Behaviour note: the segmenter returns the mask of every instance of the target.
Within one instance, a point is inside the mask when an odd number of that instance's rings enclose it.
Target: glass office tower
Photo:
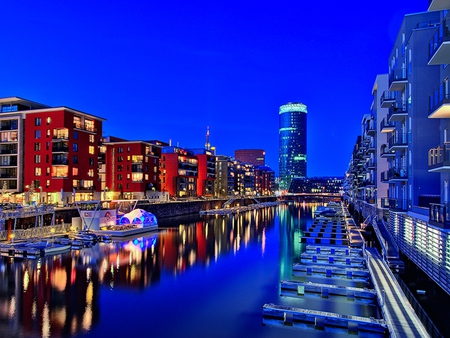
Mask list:
[[[303,178],[307,177],[307,106],[301,103],[295,103],[291,102],[281,106],[279,110],[279,168],[280,190],[288,190],[291,182],[293,178]]]

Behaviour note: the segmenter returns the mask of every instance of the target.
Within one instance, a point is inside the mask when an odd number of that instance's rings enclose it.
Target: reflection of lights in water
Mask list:
[[[117,255],[116,262],[116,269],[119,270],[120,264],[120,255]]]
[[[59,291],[64,291],[66,287],[67,281],[67,276],[66,271],[61,268],[55,268],[52,273],[53,277],[52,280],[53,287],[54,287]]]
[[[265,228],[263,228],[262,233],[262,241],[261,246],[262,252],[262,256],[264,256],[266,244],[266,233]]]
[[[196,260],[196,254],[195,250],[191,250],[189,256],[189,262],[191,265],[195,265],[194,264]]]
[[[107,272],[108,264],[106,257],[103,259],[102,265],[104,273],[105,273]]]
[[[91,280],[92,275],[91,277],[91,275],[92,271],[90,267],[89,266],[86,270],[86,278],[89,283]]]
[[[205,230],[205,238],[208,238],[209,225],[210,224],[206,223]]]
[[[31,313],[32,317],[32,319],[36,319],[37,317],[37,303],[36,299],[34,299],[32,305]]]
[[[50,322],[49,309],[47,301],[44,305],[44,307],[42,315],[42,331],[41,336],[44,337],[50,337],[51,327]]]
[[[87,331],[91,328],[92,324],[92,310],[93,290],[93,284],[94,283],[90,282],[86,290],[86,306],[85,311],[83,315],[82,325],[83,329]]]
[[[219,250],[217,240],[214,244],[214,254],[215,262],[217,262],[219,255]]]
[[[10,302],[9,311],[9,315],[10,319],[13,319],[15,317],[16,307],[16,298],[13,296],[12,295]]]
[[[29,275],[28,270],[25,270],[23,280],[23,291],[26,292],[28,288],[30,279]]]
[[[133,261],[133,254],[132,250],[129,254],[129,266],[131,266]]]
[[[78,317],[74,316],[72,318],[71,326],[70,330],[72,335],[76,334],[78,330],[77,329],[78,325],[77,318]]]
[[[58,323],[62,327],[65,325],[66,321],[67,314],[66,313],[66,309],[64,308],[60,308],[56,309],[53,309],[52,314],[52,319]]]

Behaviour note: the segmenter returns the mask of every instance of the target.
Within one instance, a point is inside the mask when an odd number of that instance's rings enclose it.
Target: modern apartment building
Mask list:
[[[241,162],[245,163],[249,163],[255,166],[264,166],[265,164],[265,151],[262,149],[238,149],[240,150],[235,150],[234,155],[235,159]]]
[[[372,214],[383,215],[383,220],[404,261],[409,265],[414,264],[447,293],[450,294],[450,256],[449,243],[450,217],[448,202],[450,173],[449,136],[450,124],[449,87],[448,83],[450,58],[450,37],[448,26],[450,3],[447,1],[435,0],[429,2],[429,12],[405,15],[389,58],[388,90],[381,90],[381,84],[385,83],[381,76],[377,77],[377,95],[380,99],[380,104],[374,117],[382,135],[378,135],[377,171],[381,179],[381,185],[377,183],[377,195],[379,196],[384,184],[387,188],[387,198],[381,197],[376,205],[372,205],[353,192],[356,209]],[[383,169],[383,162],[379,162],[380,158],[386,160],[387,168]],[[388,110],[386,118],[383,112],[384,108]],[[362,188],[359,181],[356,188]]]
[[[198,196],[197,190],[198,170],[198,159],[192,151],[174,146],[163,147],[160,162],[160,171],[161,192],[168,192],[170,197],[193,197]]]
[[[28,202],[35,201],[53,203],[72,203],[75,199],[88,200],[100,197],[100,188],[98,172],[99,142],[102,131],[102,124],[105,119],[73,109],[66,107],[51,107],[16,97],[0,99],[1,109],[0,124],[6,128],[2,133],[2,156],[0,170],[4,179],[2,183],[11,192],[24,192],[23,196],[15,200]]]
[[[108,137],[103,144],[106,148],[105,161],[105,184],[102,190],[107,199],[140,199],[151,196],[154,191],[159,191],[159,161],[161,154],[161,147],[151,143],[143,141],[129,141],[113,137]]]
[[[301,103],[295,103],[291,102],[283,105],[279,108],[279,168],[280,190],[288,190],[291,182],[294,178],[307,177],[307,106]]]
[[[216,157],[211,150],[201,148],[199,149],[191,149],[198,160],[198,171],[197,188],[197,192],[199,196],[210,197],[214,197],[214,182],[216,178],[216,171],[215,167],[216,163]]]

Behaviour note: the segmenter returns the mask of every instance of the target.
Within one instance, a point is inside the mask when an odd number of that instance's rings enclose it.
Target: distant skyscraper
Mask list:
[[[255,166],[264,166],[265,164],[265,151],[262,149],[242,149],[238,150],[235,150],[235,159],[245,163],[249,163]]]
[[[279,168],[280,190],[288,190],[291,182],[293,178],[303,178],[307,177],[307,106],[301,103],[295,103],[291,102],[281,106],[279,110]]]

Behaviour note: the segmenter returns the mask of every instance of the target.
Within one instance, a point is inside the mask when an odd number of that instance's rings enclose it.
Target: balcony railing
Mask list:
[[[381,208],[389,208],[389,198],[385,197],[381,198]]]
[[[429,105],[428,118],[450,118],[450,114],[448,110],[450,103],[450,95],[449,84],[448,80],[444,80],[429,96]]]
[[[402,121],[407,115],[407,110],[405,102],[400,101],[396,101],[389,109],[388,118],[389,122],[398,121]]]
[[[74,128],[96,133],[98,129],[90,125],[81,123],[82,122],[74,122],[73,125]]]
[[[381,108],[388,108],[395,102],[396,96],[396,92],[394,92],[386,90],[386,91],[383,92],[380,98],[380,104]]]
[[[380,123],[380,132],[384,133],[389,132],[391,132],[395,130],[395,123],[392,121],[391,123],[386,117],[382,119]]]
[[[408,173],[406,167],[394,167],[387,170],[387,177],[389,181],[394,180],[407,180],[408,178]]]
[[[389,150],[400,150],[407,147],[408,145],[408,133],[394,133],[389,139],[388,143],[389,145]]]
[[[389,208],[394,211],[406,211],[408,210],[407,199],[393,198],[389,198]]]
[[[390,150],[388,146],[385,144],[383,144],[380,148],[380,156],[384,158],[389,157],[394,157],[395,155],[395,150]]]
[[[389,75],[389,90],[392,91],[403,91],[404,88],[407,82],[407,68],[405,67],[401,67],[399,68],[393,69]]]
[[[438,28],[429,42],[428,49],[429,65],[448,64],[448,54],[450,51],[450,32],[449,27],[450,23],[448,19],[444,19],[440,24]]]
[[[450,171],[450,142],[447,142],[429,150],[428,153],[428,170],[431,172],[441,172]]]
[[[429,210],[429,223],[436,226],[446,229],[450,229],[450,207],[448,203],[444,204],[440,204],[430,203]]]

